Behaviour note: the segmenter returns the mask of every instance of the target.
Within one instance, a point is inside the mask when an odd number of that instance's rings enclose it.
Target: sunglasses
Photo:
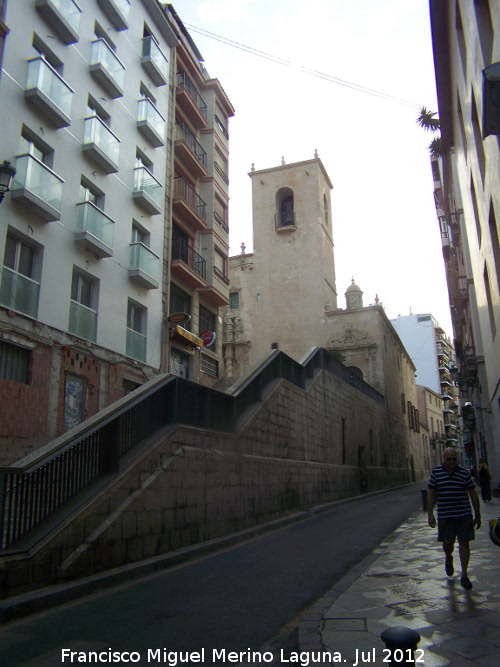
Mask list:
[[[446,460],[449,461],[455,461],[458,459],[455,457],[447,457]]]

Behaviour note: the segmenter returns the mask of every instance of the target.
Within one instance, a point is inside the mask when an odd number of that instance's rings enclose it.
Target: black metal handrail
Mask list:
[[[281,379],[287,380],[304,389],[320,369],[327,370],[381,404],[385,404],[385,398],[321,348],[314,348],[301,364],[276,349],[252,374],[245,378],[231,395],[182,378],[168,375],[154,379],[103,411],[104,415],[96,415],[25,459],[11,466],[0,468],[0,550],[9,549],[68,503],[84,489],[104,476],[119,473],[124,457],[146,439],[162,428],[176,424],[228,432],[236,431],[238,421],[252,405],[261,401],[267,389]]]
[[[201,145],[196,139],[184,122],[176,122],[176,141],[184,141],[196,157],[205,168],[207,167],[207,154]]]
[[[177,72],[177,88],[185,88],[189,95],[192,99],[196,105],[198,109],[205,119],[207,119],[207,106],[203,99],[197,90],[195,85],[190,78],[185,72]]]
[[[178,238],[172,238],[172,260],[178,259],[182,261],[192,269],[205,280],[206,278],[206,262],[201,255],[194,251],[184,239]]]
[[[196,192],[192,186],[181,176],[180,176],[173,179],[174,183],[174,197],[181,197],[189,206],[189,207],[196,211],[201,218],[206,221],[206,204]]]

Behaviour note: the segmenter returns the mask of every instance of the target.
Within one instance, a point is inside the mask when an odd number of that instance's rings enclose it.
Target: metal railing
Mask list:
[[[185,123],[177,122],[176,125],[176,141],[184,141],[202,165],[206,168],[207,166],[207,156],[205,151],[196,139]]]
[[[180,259],[188,266],[204,279],[206,279],[206,261],[192,248],[189,245],[184,239],[178,238],[172,238],[172,260]]]
[[[281,379],[289,381],[304,389],[320,370],[327,370],[356,389],[381,404],[385,404],[384,397],[349,370],[322,348],[313,348],[302,363],[297,362],[278,350],[272,352],[256,370],[243,380],[234,393],[229,394],[171,375],[157,377],[35,453],[11,466],[0,468],[0,549],[9,549],[50,518],[55,520],[45,524],[45,532],[51,529],[56,521],[63,521],[62,512],[75,511],[85,500],[83,491],[106,476],[116,475],[124,465],[124,457],[133,455],[133,449],[162,429],[176,424],[235,433],[240,418],[248,417],[247,410],[262,400],[268,391]],[[43,532],[41,527],[37,537]]]
[[[206,221],[206,203],[199,196],[191,185],[181,176],[173,179],[174,181],[174,197],[180,197],[188,204],[191,209],[195,210],[202,219]]]
[[[189,95],[191,97],[198,109],[205,119],[207,119],[207,106],[205,102],[197,90],[195,85],[190,78],[185,72],[177,72],[177,88],[185,88]]]

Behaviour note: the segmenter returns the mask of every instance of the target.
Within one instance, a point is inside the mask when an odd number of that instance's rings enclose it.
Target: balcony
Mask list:
[[[161,212],[163,207],[163,199],[162,187],[160,183],[145,166],[135,168],[134,173],[134,184],[133,199],[143,210],[151,215],[157,214]]]
[[[97,116],[93,116],[85,119],[84,141],[82,149],[104,172],[109,174],[118,172],[119,140],[101,119]]]
[[[203,287],[197,288],[197,292],[206,299],[209,303],[215,307],[223,307],[229,305],[229,300],[228,296],[219,291],[214,285],[208,285]]]
[[[76,336],[95,342],[96,340],[97,318],[97,312],[75,301],[70,300],[70,305],[69,324],[68,331]]]
[[[146,362],[146,336],[132,329],[127,328],[126,337],[126,355],[143,362]]]
[[[40,112],[57,128],[70,126],[70,113],[73,91],[64,80],[43,58],[39,57],[28,61],[28,71],[26,88],[24,92],[25,99],[33,105]]]
[[[157,289],[159,286],[158,278],[160,258],[142,243],[132,243],[130,246],[130,260],[129,277],[141,286],[147,289]]]
[[[189,76],[184,72],[178,72],[176,84],[176,101],[188,116],[197,129],[201,129],[207,127],[207,106]]]
[[[146,71],[157,86],[162,86],[168,83],[169,73],[169,64],[167,59],[162,52],[153,36],[148,36],[143,38],[143,43],[141,63]]]
[[[196,231],[207,230],[206,211],[206,204],[198,195],[192,186],[182,177],[176,177],[174,180],[174,186],[173,207],[176,212],[184,220]]]
[[[79,26],[81,11],[77,5],[73,0],[36,0],[35,7],[47,22],[53,27],[55,31],[65,44],[71,44],[77,42],[79,38]]]
[[[118,32],[126,29],[129,27],[128,21],[130,9],[130,4],[129,0],[97,0],[97,1],[101,8]]]
[[[92,42],[91,59],[89,67],[90,72],[103,88],[113,99],[122,97],[124,93],[124,78],[125,68],[114,52],[104,39],[99,39]]]
[[[11,197],[28,208],[40,218],[47,222],[61,219],[61,206],[63,185],[64,181],[48,167],[32,155],[24,154],[16,158],[16,166],[17,172],[12,185]]]
[[[5,307],[24,314],[33,318],[37,317],[40,284],[35,281],[4,266],[3,265],[0,289],[0,304]]]
[[[175,154],[187,167],[194,177],[199,178],[207,175],[207,156],[205,151],[185,124],[180,122],[175,125],[176,130],[175,141]]]
[[[172,271],[185,281],[191,286],[196,288],[202,286],[206,286],[206,263],[204,259],[190,247],[184,239],[178,238],[172,238],[172,258],[171,265]]]
[[[75,241],[100,258],[111,257],[113,253],[114,221],[109,218],[103,211],[90,202],[77,203],[77,214],[76,231],[74,235]]]
[[[137,126],[142,135],[147,139],[152,146],[157,147],[162,147],[165,143],[165,137],[166,121],[149,98],[142,98],[139,103]]]

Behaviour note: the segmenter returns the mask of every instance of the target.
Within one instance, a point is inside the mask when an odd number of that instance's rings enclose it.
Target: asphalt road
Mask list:
[[[257,650],[286,628],[295,627],[306,609],[332,587],[340,578],[369,553],[421,505],[420,485],[412,485],[402,489],[352,500],[325,512],[311,515],[301,521],[236,546],[128,583],[16,622],[0,627],[0,665],[7,667],[28,664],[38,667],[66,664],[82,664],[82,654],[67,655],[62,663],[62,648],[84,653],[88,663],[88,651],[104,651],[99,662],[116,662],[108,651],[131,652],[133,664],[168,664],[167,652],[201,652],[205,648],[205,664],[212,664],[212,648],[230,651]],[[148,650],[159,651],[148,663]]]

